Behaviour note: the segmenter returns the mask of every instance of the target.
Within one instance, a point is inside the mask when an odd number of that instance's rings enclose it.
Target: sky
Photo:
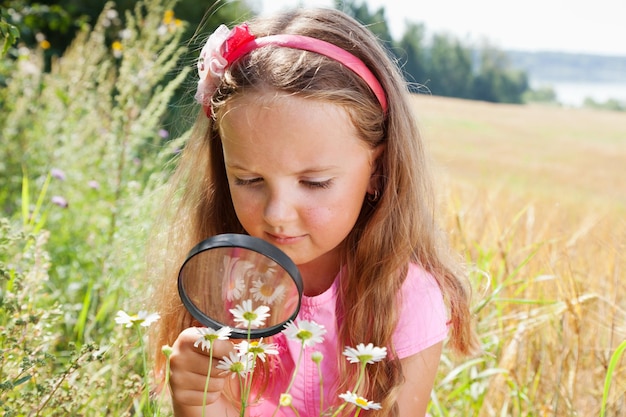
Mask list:
[[[465,42],[480,44],[484,41],[501,50],[548,51],[626,56],[626,0],[470,0],[365,0],[372,12],[383,5],[393,38],[398,38],[404,32],[405,20],[424,24],[428,33],[447,33]],[[286,7],[301,6],[333,6],[333,0],[257,0],[250,3],[262,4],[263,13]]]

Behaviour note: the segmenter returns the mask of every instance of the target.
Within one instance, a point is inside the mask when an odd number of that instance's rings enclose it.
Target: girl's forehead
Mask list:
[[[239,99],[227,108],[220,120],[220,133],[223,144],[224,155],[227,165],[254,165],[262,162],[296,166],[303,163],[308,166],[323,165],[337,165],[356,156],[361,158],[371,151],[364,141],[359,138],[348,114],[342,106],[322,101],[287,95],[255,98],[251,95]]]

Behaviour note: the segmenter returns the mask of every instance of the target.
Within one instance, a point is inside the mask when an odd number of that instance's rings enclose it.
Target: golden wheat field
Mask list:
[[[541,106],[504,105],[420,95],[414,97],[416,113],[422,133],[431,152],[441,187],[442,217],[454,244],[466,256],[473,286],[476,320],[484,351],[476,361],[475,375],[484,375],[467,385],[483,396],[481,406],[465,412],[475,415],[597,416],[600,412],[607,367],[613,352],[626,336],[626,113]],[[611,381],[606,416],[626,415],[626,369],[619,365]],[[459,363],[443,359],[442,375],[450,374]],[[440,402],[454,400],[450,394]]]

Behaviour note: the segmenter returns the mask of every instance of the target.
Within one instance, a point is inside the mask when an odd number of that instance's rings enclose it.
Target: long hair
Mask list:
[[[377,162],[376,176],[380,199],[374,204],[365,199],[359,218],[341,248],[345,271],[340,282],[337,306],[339,338],[343,345],[337,347],[338,357],[344,347],[368,342],[387,347],[391,353],[387,359],[366,368],[365,397],[382,403],[382,410],[371,414],[378,416],[396,416],[398,412],[396,401],[398,390],[403,381],[401,365],[393,350],[392,337],[398,318],[397,298],[410,262],[415,262],[436,277],[450,311],[450,346],[459,353],[469,353],[476,347],[476,339],[472,330],[469,306],[470,294],[465,278],[436,223],[434,188],[424,148],[409,101],[406,85],[396,65],[372,33],[356,21],[342,12],[331,9],[297,9],[266,18],[259,18],[249,22],[250,31],[259,37],[275,34],[299,34],[324,40],[345,49],[362,60],[380,81],[388,99],[388,112],[383,112],[379,103],[365,82],[341,64],[318,54],[287,48],[265,47],[253,51],[230,66],[212,99],[213,118],[208,118],[202,110],[171,182],[171,194],[167,201],[170,208],[167,264],[156,293],[163,310],[156,345],[172,344],[179,333],[193,321],[178,299],[176,288],[176,275],[187,251],[198,241],[217,233],[245,233],[237,218],[230,197],[222,153],[219,123],[232,98],[248,92],[271,91],[329,102],[343,107],[348,113],[361,139],[373,147],[383,144],[385,148]],[[356,378],[354,367],[345,367],[346,360],[339,360],[342,375],[346,375],[338,388],[343,391],[353,386]]]

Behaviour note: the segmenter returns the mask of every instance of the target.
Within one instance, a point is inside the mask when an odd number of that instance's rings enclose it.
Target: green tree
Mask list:
[[[424,90],[424,86],[428,87],[427,61],[427,52],[423,42],[425,37],[425,25],[407,22],[407,27],[395,50],[400,53],[399,60],[406,78],[409,83],[409,89],[413,92],[419,92]]]
[[[335,8],[343,11],[354,18],[361,23],[367,26],[369,30],[373,32],[390,51],[393,44],[393,40],[388,27],[384,5],[373,12],[370,11],[365,1],[345,0],[335,0]]]
[[[472,61],[470,51],[462,45],[460,41],[449,35],[445,34],[435,34],[433,37],[430,52],[430,59],[428,65],[428,78],[430,81],[429,88],[434,95],[465,98],[471,98],[472,72]]]
[[[512,68],[506,54],[498,49],[486,46],[480,51],[479,64],[472,88],[472,98],[479,100],[494,102],[513,103],[523,103],[523,95],[529,88],[529,83],[527,74],[523,71]]]

